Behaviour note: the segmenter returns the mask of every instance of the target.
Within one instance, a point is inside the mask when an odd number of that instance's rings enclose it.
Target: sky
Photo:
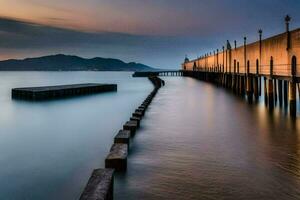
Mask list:
[[[258,39],[257,30],[261,28],[263,32],[263,37],[268,37],[285,31],[284,16],[288,13],[292,18],[291,29],[300,28],[300,0],[160,0],[50,0],[0,0],[0,60],[14,58],[23,58],[62,53],[81,56],[89,58],[98,56],[103,57],[119,58],[127,62],[133,61],[149,65],[154,67],[175,69],[179,68],[186,54],[191,59],[222,47],[228,39],[230,41],[237,40],[239,46],[242,42],[245,35],[249,43]]]

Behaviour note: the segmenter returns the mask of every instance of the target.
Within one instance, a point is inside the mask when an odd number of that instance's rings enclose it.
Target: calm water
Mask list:
[[[278,200],[300,199],[300,118],[298,109],[298,120],[292,121],[284,110],[276,109],[270,114],[262,102],[257,105],[249,105],[242,99],[221,88],[189,78],[162,78],[166,79],[166,86],[160,90],[150,107],[132,144],[128,164],[128,170],[126,174],[118,174],[115,183],[115,195],[118,200],[176,199],[215,200],[225,199],[230,200],[251,200],[255,199],[266,200],[280,199]]]
[[[131,79],[131,73],[76,72],[0,72],[0,103],[1,107],[0,118],[0,200],[67,200],[78,199],[93,169],[104,166],[104,159],[117,132],[128,119],[133,111],[148,94],[152,90],[152,86],[147,79]],[[10,96],[10,90],[14,87],[49,85],[76,83],[85,83],[83,82],[108,83],[118,83],[118,93],[109,93],[38,103],[34,103],[12,100]]]
[[[166,81],[167,85],[161,89],[151,105],[131,145],[127,173],[115,175],[115,196],[116,200],[165,199],[229,199],[253,199],[272,200],[300,199],[300,118],[296,121],[292,121],[284,110],[275,109],[273,113],[268,112],[263,103],[249,105],[242,99],[221,88],[189,78],[163,77]],[[93,169],[104,166],[104,159],[118,130],[152,89],[152,85],[144,78],[131,78],[131,73],[75,72],[0,72],[0,101],[1,105],[0,124],[0,199],[11,200],[68,200],[78,199]],[[118,93],[108,93],[44,102],[30,102],[11,100],[9,90],[14,87],[77,83],[100,82],[118,83]]]

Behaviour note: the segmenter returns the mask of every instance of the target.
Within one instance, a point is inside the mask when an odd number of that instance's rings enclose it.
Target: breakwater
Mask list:
[[[123,129],[118,132],[114,139],[113,143],[109,152],[105,160],[105,169],[95,169],[92,174],[80,198],[80,200],[108,199],[109,200],[113,199],[113,187],[114,171],[126,172],[127,168],[127,164],[128,150],[130,146],[130,138],[133,138],[136,132],[140,126],[140,122],[142,119],[148,107],[157,93],[160,88],[165,85],[165,82],[156,76],[149,76],[148,78],[154,86],[153,90],[142,103],[135,111],[129,121],[128,121],[123,125]]]

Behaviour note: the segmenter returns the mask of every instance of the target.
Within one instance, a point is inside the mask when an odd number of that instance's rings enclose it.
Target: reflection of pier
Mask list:
[[[233,90],[240,94],[246,94],[249,101],[252,101],[253,97],[257,100],[261,94],[261,88],[264,87],[264,94],[266,102],[271,109],[278,100],[280,105],[289,106],[291,115],[296,117],[296,101],[297,85],[300,94],[300,89],[299,85],[300,79],[300,67],[297,63],[297,58],[300,58],[300,29],[289,31],[289,25],[290,17],[286,15],[286,32],[263,40],[262,37],[262,30],[258,30],[259,36],[259,41],[247,45],[247,38],[244,37],[243,46],[237,47],[235,40],[233,48],[228,40],[225,48],[223,45],[222,50],[218,50],[206,54],[194,60],[190,61],[187,57],[182,65],[185,76],[190,76],[209,81],[215,82]]]
[[[183,71],[181,70],[162,70],[160,71],[144,72],[135,72],[133,75],[133,77],[141,77],[158,76],[181,76],[183,75]]]

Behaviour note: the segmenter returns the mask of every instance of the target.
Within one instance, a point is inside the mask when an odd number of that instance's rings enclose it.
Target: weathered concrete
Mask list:
[[[130,139],[131,133],[129,130],[120,130],[117,135],[116,135],[114,139],[114,143],[116,143],[127,144],[129,147],[130,143]]]
[[[147,106],[142,105],[138,107],[138,109],[142,109],[146,110],[147,108]]]
[[[144,102],[140,105],[143,106],[146,108],[150,107],[149,106],[149,103]]]
[[[143,117],[143,114],[140,112],[135,112],[131,115],[134,117],[141,117],[139,118]]]
[[[279,105],[282,106],[283,102],[283,94],[282,96],[283,92],[282,89],[283,91],[282,84],[282,80],[278,80],[278,91]]]
[[[133,136],[138,128],[138,123],[135,121],[132,120],[127,122],[123,125],[123,129],[125,130],[129,130],[131,132],[131,136]],[[141,116],[132,116],[135,117],[143,117]]]
[[[114,170],[112,169],[95,169],[92,174],[82,194],[81,195],[80,200],[113,200],[113,196],[114,178]]]
[[[125,171],[127,168],[127,163],[128,149],[128,145],[126,144],[120,144],[116,143],[118,144],[113,144],[108,155],[105,160],[105,167],[114,169],[117,171]]]
[[[136,121],[139,129],[140,126],[140,121],[143,119],[140,117],[130,117],[130,121]]]
[[[44,100],[57,98],[61,98],[70,96],[83,95],[95,93],[99,93],[113,91],[117,91],[117,85],[115,84],[102,84],[89,83],[85,84],[63,85],[56,86],[34,87],[20,88],[16,88],[12,89],[12,98],[18,99],[35,100]]]
[[[290,115],[293,117],[297,116],[296,115],[297,110],[296,103],[296,91],[297,91],[296,87],[296,83],[293,81],[292,80],[289,84],[289,95],[290,111]]]
[[[269,108],[273,109],[274,107],[274,92],[273,81],[274,80],[270,79],[268,81],[268,89],[267,87],[268,91],[268,100]]]
[[[145,113],[145,109],[139,108],[134,111],[136,112],[141,112],[143,115],[143,117]]]

